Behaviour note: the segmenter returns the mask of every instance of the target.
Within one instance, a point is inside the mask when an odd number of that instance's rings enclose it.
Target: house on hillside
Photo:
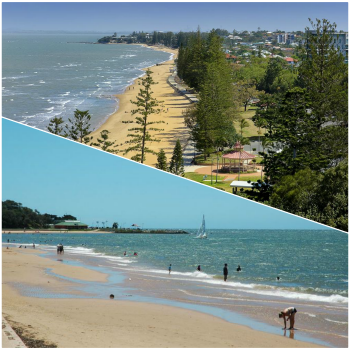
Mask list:
[[[232,55],[230,54],[226,54],[226,60],[233,62],[237,59],[237,56]]]
[[[285,57],[284,59],[288,64],[292,66],[296,65],[298,61],[295,59],[291,57]]]

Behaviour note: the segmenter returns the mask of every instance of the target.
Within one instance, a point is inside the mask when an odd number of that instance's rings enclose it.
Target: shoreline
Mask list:
[[[278,335],[255,330],[242,325],[225,321],[222,317],[217,317],[207,313],[183,308],[146,302],[130,301],[129,290],[135,292],[132,286],[126,287],[119,282],[119,300],[111,300],[91,299],[88,288],[85,296],[73,287],[82,280],[80,273],[72,278],[72,270],[80,267],[69,264],[63,264],[60,258],[56,261],[38,255],[38,251],[21,251],[12,247],[10,250],[3,249],[3,313],[9,321],[18,323],[28,331],[37,333],[37,337],[56,344],[60,347],[199,347],[321,347],[315,344],[300,341]],[[47,291],[47,297],[22,296],[18,289],[23,292],[35,279],[35,286]],[[105,282],[100,281],[106,276],[100,272],[84,268],[85,281],[89,275],[94,289]],[[48,260],[50,267],[56,267],[56,275],[48,274],[46,267]],[[73,299],[65,294],[73,291],[77,298]],[[60,299],[49,297],[58,293],[64,296]],[[75,335],[85,333],[80,339]],[[69,279],[60,279],[61,275]],[[116,286],[114,280],[112,286]]]
[[[159,128],[164,129],[154,136],[162,141],[159,142],[151,142],[148,147],[158,153],[160,149],[164,149],[169,162],[176,142],[179,138],[183,149],[187,144],[189,137],[189,132],[185,126],[182,112],[193,104],[188,99],[176,91],[170,85],[167,81],[171,73],[169,69],[173,67],[178,51],[170,48],[159,46],[148,46],[144,44],[123,44],[126,45],[138,45],[153,50],[166,52],[172,54],[170,60],[164,61],[152,66],[141,69],[144,73],[148,68],[153,72],[152,77],[156,84],[152,86],[153,97],[162,102],[160,107],[162,112],[150,116],[148,121],[165,121]],[[126,122],[134,120],[136,116],[132,116],[131,112],[136,106],[129,101],[131,100],[135,101],[139,90],[138,85],[143,75],[133,80],[131,84],[127,86],[123,93],[114,95],[117,100],[117,110],[106,118],[90,135],[94,137],[94,140],[99,137],[102,130],[107,130],[110,132],[109,137],[109,141],[116,141],[117,147],[120,151],[117,155],[130,159],[133,155],[132,151],[124,156],[123,151],[126,147],[128,129],[132,127]],[[157,156],[152,154],[147,154],[144,164],[154,166],[156,162]],[[109,44],[112,45],[122,45],[120,44]]]

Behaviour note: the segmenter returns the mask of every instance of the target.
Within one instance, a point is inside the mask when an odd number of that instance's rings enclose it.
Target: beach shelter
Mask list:
[[[237,171],[240,169],[239,168],[248,170],[249,166],[249,161],[255,158],[256,156],[250,153],[243,150],[243,147],[239,141],[238,140],[234,146],[234,151],[229,153],[222,156],[223,161],[222,168],[223,171]],[[227,159],[228,163],[227,165],[226,161]],[[233,162],[233,167],[232,165]]]

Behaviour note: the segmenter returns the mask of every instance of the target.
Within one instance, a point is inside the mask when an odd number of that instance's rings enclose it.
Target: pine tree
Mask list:
[[[182,148],[179,140],[178,139],[174,148],[172,157],[170,162],[169,171],[170,172],[177,175],[182,176],[184,176],[184,164],[183,159]]]
[[[153,98],[151,89],[152,85],[156,84],[151,76],[152,72],[148,69],[144,78],[141,79],[140,83],[143,87],[140,91],[136,98],[138,100],[130,102],[137,106],[137,109],[131,111],[132,116],[136,114],[142,115],[136,117],[134,122],[140,126],[127,130],[132,133],[126,135],[131,139],[125,142],[132,145],[124,151],[124,155],[130,152],[137,152],[131,159],[141,163],[145,161],[145,157],[147,153],[158,154],[145,145],[150,142],[160,142],[160,140],[152,137],[149,131],[157,132],[163,130],[155,127],[148,127],[154,124],[162,123],[165,121],[154,121],[150,122],[149,119],[150,115],[160,113],[160,109],[155,108],[159,106],[160,102]]]
[[[108,134],[111,133],[107,130],[104,130],[100,132],[100,135],[101,139],[97,138],[97,142],[91,143],[91,146],[95,146],[103,150],[104,151],[111,153],[118,153],[119,150],[117,149],[113,149],[112,146],[116,147],[114,145],[116,141],[110,141],[108,140],[109,138]]]
[[[59,126],[64,123],[62,117],[55,117],[51,119],[50,118],[49,124],[47,128],[50,133],[61,136],[66,137],[66,135],[63,130],[63,127]]]
[[[203,61],[204,48],[203,41],[201,35],[200,29],[198,27],[197,33],[190,38],[190,42],[188,47],[185,52],[186,60],[183,76],[184,81],[190,86],[196,90],[198,90],[202,81],[202,78],[204,70],[204,59]]]
[[[301,64],[298,70],[299,74],[298,84],[307,90],[310,97],[311,104],[310,107],[317,130],[313,134],[313,139],[310,138],[310,147],[323,158],[329,158],[328,166],[333,166],[347,157],[348,151],[348,68],[343,55],[337,49],[334,45],[336,25],[331,23],[325,19],[321,20],[317,19],[315,24],[310,20],[312,30],[306,27],[306,46]]]
[[[87,144],[91,141],[93,137],[87,136],[93,131],[89,129],[91,125],[90,123],[91,117],[88,111],[81,111],[77,109],[74,113],[74,119],[67,118],[71,125],[66,124],[65,128],[67,129],[66,135],[72,140]]]
[[[157,167],[155,168],[165,171],[167,171],[167,159],[165,153],[163,149],[161,149],[157,156],[157,162],[155,166]]]
[[[203,151],[205,155],[210,153],[213,148],[219,151],[229,143],[236,133],[233,123],[238,117],[237,103],[235,103],[231,73],[228,65],[225,61],[221,66],[215,63],[207,64],[206,74],[199,95],[199,101],[196,106],[196,123],[193,131],[192,136],[196,144],[197,149]]]

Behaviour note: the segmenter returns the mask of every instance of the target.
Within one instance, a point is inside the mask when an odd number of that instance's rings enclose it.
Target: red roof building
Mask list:
[[[297,60],[291,57],[285,57],[284,60],[290,64],[294,64],[298,61]]]
[[[223,160],[223,164],[222,167],[224,171],[228,168],[229,171],[233,170],[232,169],[232,161],[234,162],[233,167],[234,171],[237,168],[236,163],[237,160],[238,164],[238,170],[242,169],[243,170],[248,168],[249,162],[251,160],[255,158],[256,156],[247,152],[243,150],[243,147],[239,141],[234,145],[234,151],[229,153],[222,156]],[[225,166],[225,159],[229,160],[229,165]]]
[[[232,55],[228,54],[226,54],[226,59],[237,59],[237,56]]]

